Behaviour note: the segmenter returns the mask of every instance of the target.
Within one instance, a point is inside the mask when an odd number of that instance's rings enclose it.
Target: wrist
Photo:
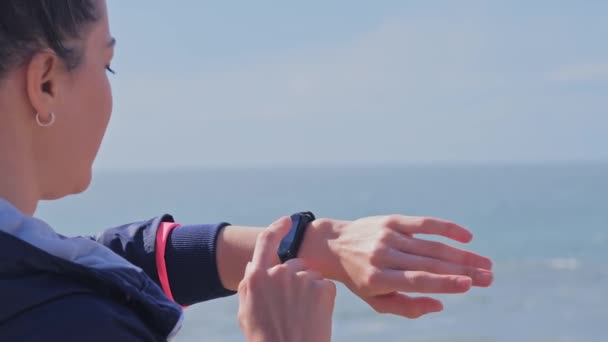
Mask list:
[[[307,228],[300,249],[298,257],[304,260],[310,268],[322,274],[325,278],[340,281],[343,279],[343,272],[339,256],[339,250],[336,241],[344,224],[344,222],[330,219],[317,219],[310,223]]]

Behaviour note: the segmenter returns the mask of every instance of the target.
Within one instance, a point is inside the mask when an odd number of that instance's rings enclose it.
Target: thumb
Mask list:
[[[282,239],[286,236],[291,226],[291,217],[283,217],[273,223],[266,229],[258,235],[254,252],[253,257],[251,262],[253,267],[258,268],[263,268],[268,269],[280,263],[276,252]]]

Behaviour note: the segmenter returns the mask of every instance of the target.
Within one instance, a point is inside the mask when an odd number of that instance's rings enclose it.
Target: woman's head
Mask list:
[[[108,123],[112,107],[111,92],[107,74],[112,57],[114,41],[109,30],[106,4],[104,0],[1,0],[0,5],[0,133],[4,138],[0,137],[0,169],[11,161],[24,167],[23,174],[29,177],[29,182],[35,182],[39,199],[51,199],[83,191],[90,182],[92,165]],[[52,122],[47,128],[43,125]]]

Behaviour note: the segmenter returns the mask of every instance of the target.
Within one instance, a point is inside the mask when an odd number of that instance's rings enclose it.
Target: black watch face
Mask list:
[[[281,241],[278,252],[279,254],[280,255],[284,257],[287,256],[295,238],[296,231],[297,230],[292,228],[282,241]]]
[[[284,262],[292,258],[297,257],[298,251],[303,236],[304,228],[300,226],[310,221],[303,217],[302,218],[302,214],[295,214],[291,216],[292,222],[291,227],[288,233],[282,240],[279,246],[278,254],[282,262]]]

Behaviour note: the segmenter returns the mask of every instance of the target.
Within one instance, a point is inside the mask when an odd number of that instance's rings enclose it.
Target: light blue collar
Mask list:
[[[140,269],[129,262],[106,247],[90,239],[82,237],[69,238],[65,238],[59,235],[47,224],[41,220],[25,215],[4,199],[0,198],[0,230],[24,241],[50,254],[58,257],[87,267],[99,269],[128,268],[134,269],[140,271]]]

